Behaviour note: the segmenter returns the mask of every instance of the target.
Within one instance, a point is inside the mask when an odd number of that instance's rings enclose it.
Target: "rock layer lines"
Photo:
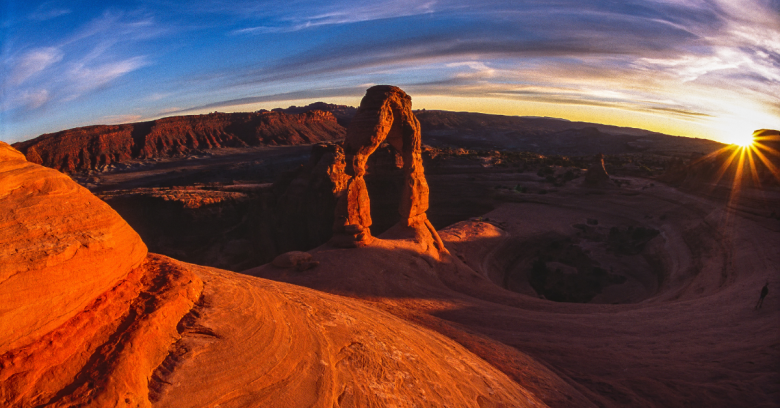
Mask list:
[[[21,154],[3,142],[0,147],[0,265],[0,405],[7,407],[54,406],[148,406],[148,377],[167,355],[169,346],[178,339],[177,324],[199,298],[202,287],[199,279],[183,268],[178,268],[169,260],[149,255],[137,234],[108,206],[61,173],[27,162]]]
[[[121,281],[134,268],[140,265],[146,255],[146,247],[137,234],[110,207],[61,173],[28,162],[10,146],[3,144],[0,148],[0,224],[0,299],[0,354],[38,337],[69,320],[89,302]]]

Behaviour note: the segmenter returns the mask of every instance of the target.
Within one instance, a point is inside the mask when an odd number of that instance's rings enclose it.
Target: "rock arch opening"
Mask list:
[[[403,171],[403,156],[387,143],[382,143],[367,160],[367,170],[364,178],[369,196],[371,200],[370,210],[372,221],[371,230],[374,235],[379,235],[401,221],[401,216],[398,210],[400,208],[404,178]]]

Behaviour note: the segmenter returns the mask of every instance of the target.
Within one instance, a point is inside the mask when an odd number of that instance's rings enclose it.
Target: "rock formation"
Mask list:
[[[344,105],[331,104],[322,102],[316,102],[305,106],[291,106],[285,109],[277,108],[272,110],[292,115],[299,114],[311,111],[319,111],[328,112],[334,115],[340,125],[344,127],[348,127],[357,110],[355,107]]]
[[[420,125],[411,108],[411,98],[398,87],[382,85],[370,88],[362,100],[360,106],[347,131],[347,135],[343,145],[346,166],[344,171],[348,177],[345,188],[337,193],[338,199],[334,227],[334,238],[333,243],[339,246],[361,246],[369,244],[372,240],[370,229],[372,223],[369,198],[365,180],[367,159],[385,141],[398,152],[403,163],[403,176],[404,180],[399,210],[402,224],[420,231],[426,231],[439,251],[446,251],[435,230],[427,219],[425,212],[428,208],[428,186],[423,173]]]
[[[300,251],[291,251],[278,255],[272,262],[273,265],[280,268],[291,268],[301,272],[315,267],[320,263],[312,260],[312,255],[308,253]]]
[[[0,406],[9,408],[46,407],[256,407],[469,406],[545,407],[539,397],[452,339],[354,299],[324,294],[318,291],[180,262],[147,252],[135,233],[107,206],[61,173],[27,162],[21,153],[0,143],[0,303]],[[306,254],[308,265],[317,264]]]
[[[589,167],[585,177],[584,184],[587,186],[592,186],[592,187],[608,185],[610,179],[608,174],[604,166],[604,155],[600,153],[596,155],[594,163]]]
[[[21,154],[4,143],[0,143],[0,305],[0,405],[6,407],[59,406],[148,406],[148,377],[168,354],[168,348],[180,337],[175,327],[201,294],[202,282],[186,269],[178,268],[161,257],[147,256],[146,247],[135,232],[107,205],[61,173],[27,162]]]
[[[27,162],[21,154],[3,142],[0,147],[0,199],[3,205],[0,214],[0,260],[0,301],[3,311],[0,315],[0,353],[18,346],[23,339],[37,338],[71,318],[97,296],[113,287],[144,260],[146,248],[140,238],[110,207],[61,173]],[[58,201],[54,204],[51,197],[57,197]]]
[[[34,139],[14,144],[15,148],[24,153],[29,161],[65,172],[92,170],[134,159],[147,159],[180,155],[199,149],[269,145],[292,145],[342,139],[346,132],[330,112],[310,111],[296,114],[262,111],[250,113],[214,113],[203,115],[169,117],[154,121],[129,124],[91,126],[42,135]]]

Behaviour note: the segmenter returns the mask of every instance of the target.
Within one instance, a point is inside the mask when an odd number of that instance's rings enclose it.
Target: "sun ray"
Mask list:
[[[740,147],[735,150],[735,153],[739,153],[739,157],[735,171],[734,178],[732,182],[732,186],[729,199],[729,206],[733,206],[738,198],[742,185],[743,172],[745,163],[745,158],[748,147]]]
[[[697,159],[692,163],[690,164],[695,164],[701,162],[707,161],[708,160],[713,159],[729,151],[735,147],[732,145],[727,145],[715,151],[708,154]]]
[[[729,157],[724,162],[716,174],[715,185],[719,183],[731,165],[734,159],[738,154],[740,149],[733,146],[730,147],[734,150]]]
[[[777,151],[767,146],[759,144],[755,144],[760,148],[754,149],[755,154],[768,169],[777,180],[780,181],[780,171],[771,161],[771,160],[766,157],[761,150],[762,147],[770,152],[774,151],[776,153]]]
[[[758,148],[764,150],[771,155],[778,157],[780,157],[780,151],[777,150],[771,147],[766,145],[766,144],[759,140],[755,140],[757,141],[753,144]]]
[[[753,156],[753,152],[756,146],[752,145],[746,149],[749,163],[751,176],[755,186],[761,189],[761,184],[760,180],[758,176],[758,172],[755,161]]]

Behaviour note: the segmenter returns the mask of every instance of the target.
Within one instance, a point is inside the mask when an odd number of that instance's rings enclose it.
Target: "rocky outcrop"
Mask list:
[[[362,100],[360,106],[347,131],[347,135],[343,145],[345,157],[345,174],[349,177],[343,190],[337,192],[338,201],[336,207],[333,243],[339,246],[360,246],[369,244],[372,240],[370,229],[372,223],[369,197],[365,179],[368,158],[385,141],[400,154],[398,158],[402,160],[403,182],[400,205],[398,209],[403,225],[428,232],[429,237],[440,251],[446,251],[435,230],[427,219],[425,212],[428,208],[428,186],[423,172],[420,125],[411,108],[411,98],[398,87],[382,85],[370,88]]]
[[[360,301],[300,287],[179,262],[163,256],[148,254],[135,233],[108,207],[64,175],[28,162],[9,146],[0,143],[0,248],[3,261],[0,272],[0,406],[12,408],[45,407],[193,407],[212,406],[327,407],[386,406],[546,406],[537,396],[454,340]],[[317,266],[311,255],[298,253],[278,261],[285,269]]]
[[[592,187],[602,187],[608,185],[610,179],[604,165],[604,154],[597,154],[594,163],[589,167],[584,180],[584,185]]]
[[[331,104],[323,102],[317,102],[304,106],[291,106],[285,109],[279,108],[271,110],[293,115],[313,111],[318,111],[329,112],[335,116],[338,123],[346,128],[348,127],[357,110],[355,107],[344,105]]]
[[[15,148],[24,153],[29,161],[65,172],[71,172],[94,169],[134,159],[145,159],[183,155],[195,150],[266,145],[294,145],[342,139],[346,132],[331,113],[317,110],[294,114],[264,111],[249,113],[213,113],[206,115],[182,116],[165,118],[149,122],[106,126],[102,125],[79,128],[43,135],[31,140],[14,144]]]
[[[38,337],[69,320],[95,298],[116,285],[145,260],[146,248],[138,235],[110,207],[61,173],[27,162],[20,154],[4,143],[0,148],[0,255],[0,302],[4,311],[0,315],[0,354]]]
[[[319,265],[319,261],[312,261],[312,255],[308,253],[299,251],[291,251],[281,254],[273,259],[272,263],[273,265],[280,268],[294,269],[298,271],[304,271],[310,269]]]
[[[272,201],[267,207],[274,214],[271,228],[274,232],[273,240],[279,253],[294,250],[307,250],[323,244],[332,237],[333,221],[336,210],[336,195],[345,189],[348,177],[345,173],[345,161],[343,149],[340,144],[319,144],[313,146],[309,162],[294,172],[288,173],[274,184]]]
[[[136,233],[107,205],[61,173],[27,162],[21,154],[2,142],[0,146],[0,260],[0,305],[0,407],[77,406],[148,407],[149,377],[167,356],[169,348],[180,336],[176,326],[200,297],[202,282],[188,270],[177,266],[166,258],[147,254],[145,246]]]

